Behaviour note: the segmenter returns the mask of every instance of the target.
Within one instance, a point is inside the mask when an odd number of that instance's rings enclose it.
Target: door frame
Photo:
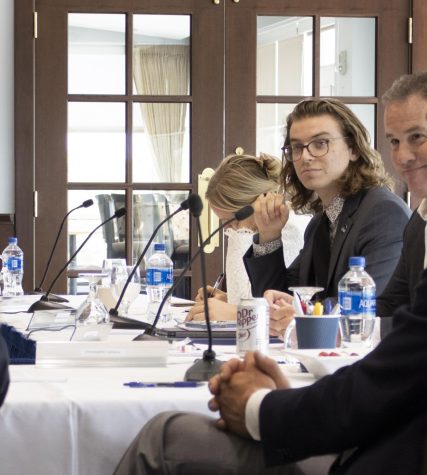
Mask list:
[[[35,178],[34,159],[35,124],[34,113],[35,88],[34,73],[34,26],[33,13],[35,9],[35,0],[20,0],[15,2],[14,15],[14,94],[15,164],[15,233],[19,238],[20,244],[25,251],[26,263],[26,271],[24,275],[24,288],[27,292],[35,287],[34,262],[36,253],[34,234],[34,182]],[[226,96],[226,102],[231,107],[227,112],[227,119],[232,122],[225,138],[225,149],[221,150],[223,139],[212,135],[206,142],[195,140],[193,153],[201,153],[203,157],[205,151],[211,149],[220,154],[229,154],[239,145],[244,147],[247,153],[255,152],[253,129],[247,128],[243,131],[238,122],[234,122],[236,115],[236,105],[231,105],[232,96]],[[425,45],[427,41],[427,3],[423,0],[408,0],[408,16],[413,18],[411,53],[408,62],[408,72],[427,70],[427,55],[425,55]],[[251,79],[244,78],[249,81],[249,90],[244,92],[246,98],[241,106],[245,114],[254,114],[255,100],[255,87]],[[227,9],[240,7],[240,15],[251,15],[250,7],[254,8],[255,3],[251,0],[235,4],[231,2],[227,3]],[[228,53],[233,36],[239,36],[237,30],[227,36],[226,53]],[[317,10],[317,4],[323,8],[328,7],[324,2],[310,0],[312,8]],[[207,96],[198,106],[203,110],[209,110],[208,105],[209,100]],[[197,182],[196,177],[201,170],[192,170],[192,183]],[[201,61],[212,61],[211,54],[202,54]],[[213,26],[207,17],[204,27],[210,32]],[[215,167],[217,163],[206,158],[206,166]],[[228,85],[230,70],[228,65],[226,72],[226,79]],[[227,16],[228,25],[232,28],[233,24]],[[206,0],[207,9],[212,0]],[[295,8],[300,1],[293,0]],[[241,120],[244,114],[240,113],[237,117]],[[384,54],[394,54],[391,50]],[[234,68],[238,68],[239,64],[235,63]],[[217,107],[224,104],[212,104]],[[269,4],[268,0],[262,3]],[[208,125],[204,122],[204,128]]]
[[[35,287],[50,252],[49,244],[37,245],[35,219],[42,230],[47,229],[53,242],[55,231],[66,212],[66,203],[52,204],[52,197],[64,192],[65,159],[53,164],[49,172],[56,180],[50,180],[49,191],[53,190],[48,197],[39,195],[38,217],[34,217],[33,206],[29,210],[28,203],[32,203],[38,175],[46,172],[36,168],[36,153],[42,154],[45,146],[37,131],[46,138],[52,132],[42,120],[35,122],[35,115],[41,113],[43,118],[49,116],[49,105],[35,94],[41,83],[47,96],[51,90],[57,97],[55,113],[59,112],[54,124],[64,128],[66,116],[66,61],[59,61],[53,73],[37,66],[35,43],[40,50],[41,40],[33,40],[33,10],[39,8],[39,39],[47,23],[53,28],[64,28],[62,14],[69,11],[89,12],[95,10],[100,13],[128,11],[139,13],[190,14],[193,18],[191,53],[193,66],[192,71],[192,88],[189,98],[192,128],[190,148],[190,183],[181,185],[163,186],[163,189],[184,189],[197,193],[198,175],[209,166],[215,166],[224,155],[223,126],[224,84],[224,64],[223,7],[209,2],[202,3],[198,0],[167,0],[160,4],[154,0],[144,2],[143,6],[135,7],[133,0],[105,0],[100,7],[91,8],[77,0],[24,0],[16,10],[15,21],[18,30],[22,32],[21,22],[26,21],[25,39],[18,39],[15,60],[15,75],[17,79],[25,76],[31,85],[31,96],[22,101],[16,96],[16,123],[21,125],[15,129],[17,142],[25,144],[25,155],[29,158],[24,161],[22,152],[17,150],[15,159],[17,165],[16,186],[27,191],[25,197],[17,195],[17,213],[20,217],[17,228],[22,236],[20,241],[25,249],[32,249],[27,254],[28,264],[24,282],[26,291]],[[221,244],[213,253],[208,255],[208,279],[213,281],[222,269],[222,239]],[[52,260],[52,276],[63,264],[67,249],[66,235],[62,235],[58,243],[57,251]],[[65,149],[63,135],[56,133],[52,146],[55,152],[52,156],[64,157]],[[197,261],[188,274],[193,277],[192,295],[194,295],[200,282],[200,267]],[[63,275],[55,288],[55,292],[65,292],[67,278]],[[191,225],[191,243],[197,243],[196,226]],[[24,119],[30,131],[28,135],[23,133],[21,119]],[[62,74],[62,85],[59,89],[54,78]],[[16,86],[16,90],[26,87],[22,79]],[[39,54],[47,53],[46,40]],[[154,184],[149,189],[162,189],[162,184]],[[189,254],[194,254],[197,245],[193,244]],[[67,48],[63,43],[54,48]],[[62,29],[58,35],[64,37]],[[127,230],[131,229],[128,219]],[[55,17],[61,21],[52,21]],[[208,56],[206,50],[211,52]]]

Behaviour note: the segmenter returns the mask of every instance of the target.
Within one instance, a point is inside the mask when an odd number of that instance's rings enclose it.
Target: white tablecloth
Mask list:
[[[34,475],[106,475],[111,474],[127,447],[146,422],[157,413],[167,410],[179,410],[194,411],[213,416],[206,406],[210,396],[206,384],[196,388],[130,388],[122,384],[130,381],[165,382],[182,380],[185,372],[194,359],[193,355],[169,356],[167,367],[151,368],[97,368],[18,366],[10,366],[11,383],[6,400],[0,411],[0,475],[18,475],[30,473]],[[296,386],[309,384],[314,380],[309,374],[293,374],[291,379]],[[217,352],[223,360],[233,355],[234,347],[220,347]],[[115,338],[126,338],[123,332]]]

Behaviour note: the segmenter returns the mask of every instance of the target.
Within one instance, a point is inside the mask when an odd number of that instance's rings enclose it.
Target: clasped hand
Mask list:
[[[268,290],[263,294],[270,308],[270,335],[283,339],[285,331],[289,324],[293,321],[295,314],[295,310],[293,304],[293,297],[290,295],[284,292],[273,290]]]
[[[247,401],[254,392],[260,389],[290,389],[290,383],[275,361],[257,351],[246,353],[244,360],[235,358],[223,364],[219,373],[209,380],[209,388],[214,397],[209,402],[209,408],[213,411],[220,411],[220,417],[217,422],[217,427],[221,429],[227,429],[243,437],[250,437],[245,424],[245,410]]]

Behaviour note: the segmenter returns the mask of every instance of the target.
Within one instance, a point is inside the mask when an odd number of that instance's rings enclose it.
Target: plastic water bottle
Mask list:
[[[147,262],[146,267],[146,273],[148,304],[148,310],[147,315],[149,320],[153,321],[158,311],[158,309],[165,295],[173,283],[173,263],[165,251],[165,244],[161,243],[154,243],[154,252]],[[170,296],[165,303],[161,312],[160,321],[165,323],[171,320]]]
[[[24,294],[22,286],[22,282],[24,269],[24,254],[17,244],[17,237],[10,237],[8,240],[8,245],[4,250],[1,256],[2,262],[2,272],[4,284],[3,293],[3,297],[12,297],[19,296]]]
[[[374,281],[370,275],[364,270],[365,264],[365,257],[350,257],[349,262],[350,269],[339,282],[338,287],[338,299],[341,309],[341,321],[342,339],[343,345],[347,347],[366,346],[371,346],[376,314],[376,286]]]

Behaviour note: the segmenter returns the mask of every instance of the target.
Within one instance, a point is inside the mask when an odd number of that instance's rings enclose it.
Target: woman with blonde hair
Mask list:
[[[278,195],[283,201],[283,195],[279,195],[281,189],[280,178],[282,168],[279,160],[272,156],[261,153],[259,157],[248,155],[231,155],[226,157],[217,168],[208,185],[206,196],[213,211],[220,219],[225,221],[233,216],[235,212],[244,206],[254,203],[260,195]],[[209,309],[212,320],[234,319],[236,315],[236,306],[242,298],[248,298],[252,295],[249,281],[244,266],[242,257],[251,245],[254,233],[258,230],[253,215],[245,220],[232,222],[224,232],[227,237],[226,270],[227,293],[216,290],[213,298],[209,299]],[[303,233],[309,217],[295,215],[293,211],[289,211],[289,218],[281,232],[283,247],[282,259],[289,265],[296,257],[303,244]],[[196,304],[189,313],[188,320],[197,319],[204,319],[203,302],[202,293],[200,289],[196,298]],[[224,305],[218,302],[227,302],[232,305]],[[213,289],[208,286],[208,293]]]

